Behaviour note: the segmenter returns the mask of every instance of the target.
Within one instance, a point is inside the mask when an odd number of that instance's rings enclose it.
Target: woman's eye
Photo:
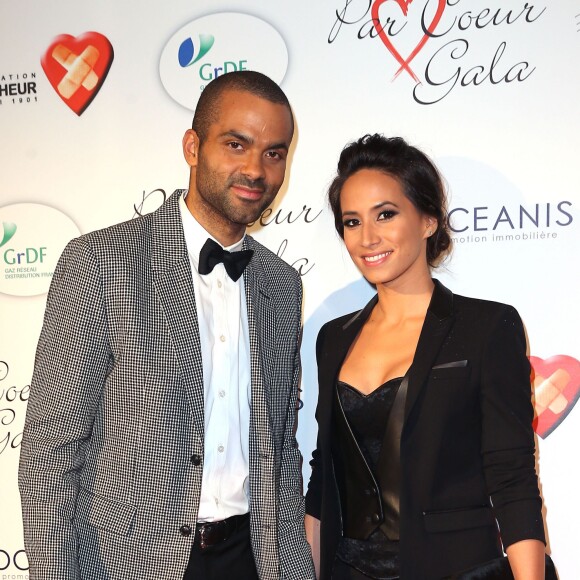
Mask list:
[[[359,221],[357,219],[353,218],[342,221],[345,228],[350,228],[354,227],[359,224]]]
[[[397,212],[393,210],[385,210],[381,212],[380,213],[378,217],[379,220],[388,220],[393,218],[393,217],[397,215]]]

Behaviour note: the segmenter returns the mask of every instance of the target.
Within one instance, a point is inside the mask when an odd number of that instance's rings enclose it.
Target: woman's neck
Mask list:
[[[434,287],[433,280],[429,277],[419,281],[415,281],[413,284],[397,285],[377,285],[378,303],[374,310],[373,315],[378,323],[384,322],[391,325],[395,325],[400,322],[421,317],[424,318],[430,302]]]

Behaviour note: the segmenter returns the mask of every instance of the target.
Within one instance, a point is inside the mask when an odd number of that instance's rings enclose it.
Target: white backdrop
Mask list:
[[[274,205],[252,229],[252,234],[299,270],[304,282],[303,399],[298,435],[305,458],[304,477],[309,475],[308,459],[315,441],[314,411],[316,400],[314,342],[318,329],[326,320],[362,306],[373,292],[356,272],[335,233],[324,197],[343,145],[369,131],[402,136],[434,157],[448,181],[456,251],[437,276],[456,292],[515,304],[524,319],[538,384],[556,372],[563,378],[559,388],[538,387],[538,459],[550,548],[563,580],[579,578],[577,486],[580,480],[577,445],[580,435],[580,410],[573,408],[580,389],[580,352],[577,339],[579,271],[575,257],[580,236],[578,179],[579,121],[580,0],[526,2],[519,0],[343,0],[276,2],[246,0],[157,3],[74,0],[45,3],[24,0],[0,5],[0,270],[0,580],[28,577],[22,538],[16,475],[20,440],[36,344],[52,269],[64,245],[71,237],[154,210],[171,191],[187,185],[188,169],[181,155],[181,139],[200,91],[211,75],[235,68],[261,69],[280,83],[292,102],[298,126],[287,182]]]

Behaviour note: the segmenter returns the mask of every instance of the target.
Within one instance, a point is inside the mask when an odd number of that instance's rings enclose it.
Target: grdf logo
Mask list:
[[[262,72],[280,84],[285,76],[288,64],[288,53],[286,45],[280,34],[270,24],[259,18],[245,14],[231,12],[211,14],[190,22],[181,28],[169,39],[162,52],[159,63],[160,79],[166,91],[176,102],[190,110],[194,110],[199,96],[208,82],[223,74],[236,71],[251,70]]]
[[[196,54],[195,46],[191,37],[190,37],[183,41],[179,47],[178,56],[179,65],[184,68],[193,65],[209,52],[214,43],[214,35],[199,34],[199,49],[197,55]]]
[[[3,233],[2,238],[0,242],[0,247],[6,244],[14,235],[17,229],[16,223],[7,222],[3,222]]]

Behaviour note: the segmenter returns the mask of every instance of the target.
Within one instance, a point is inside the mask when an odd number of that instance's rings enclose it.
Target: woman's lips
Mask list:
[[[367,265],[373,266],[381,264],[392,254],[392,251],[385,251],[387,252],[376,253],[378,254],[368,255],[362,256],[364,263]]]

